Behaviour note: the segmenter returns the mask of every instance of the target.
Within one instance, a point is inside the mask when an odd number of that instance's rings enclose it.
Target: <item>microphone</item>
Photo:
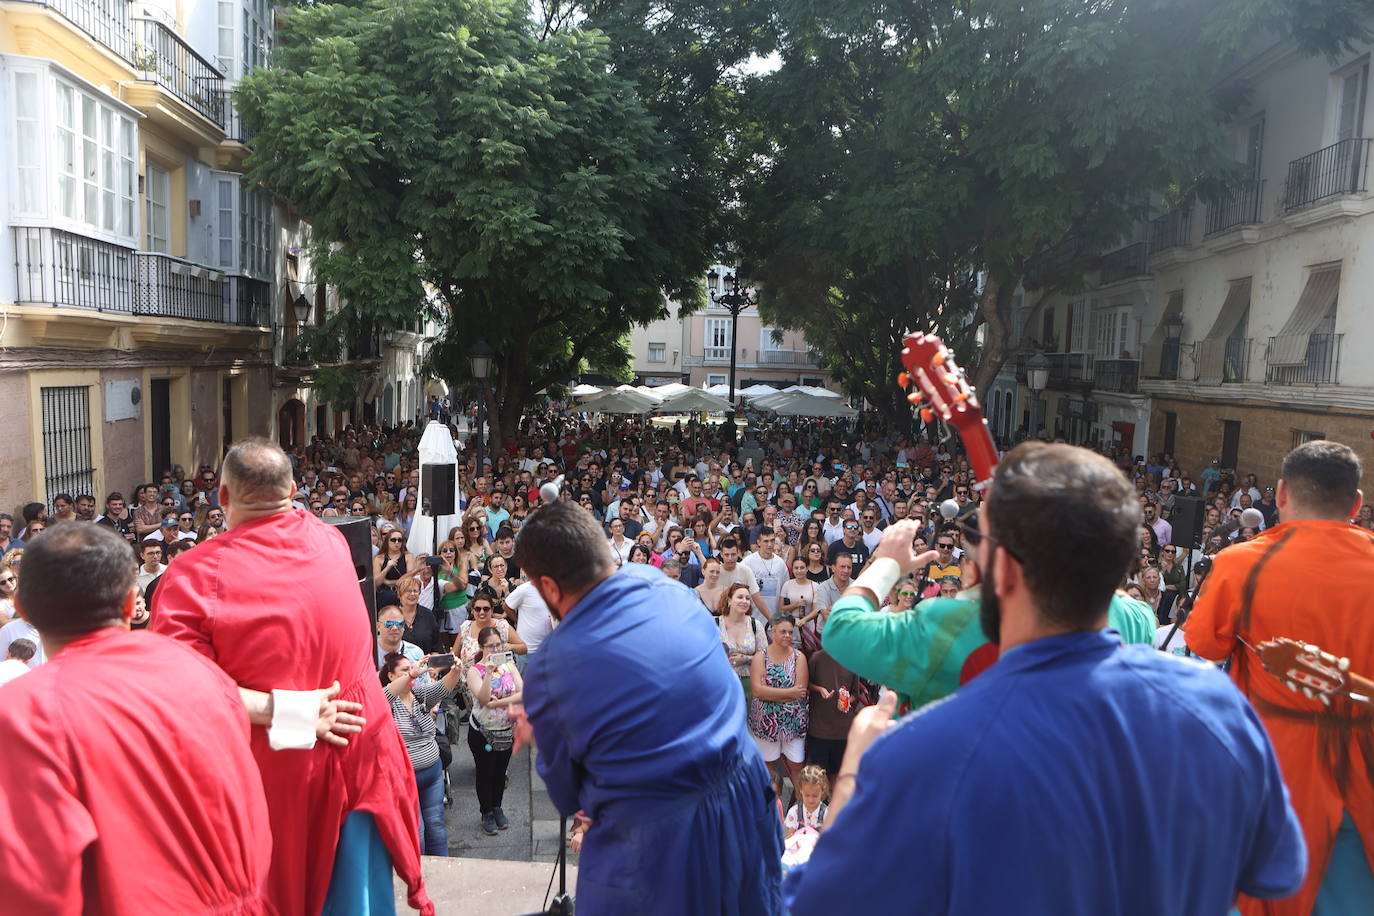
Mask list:
[[[941,503],[939,511],[943,519],[948,520],[952,520],[958,516],[960,509],[959,503],[953,499],[947,499]]]
[[[1252,508],[1247,508],[1241,514],[1240,518],[1241,526],[1253,528],[1259,530],[1264,523],[1264,516],[1258,509]]]
[[[564,480],[564,475],[559,475],[556,479],[541,486],[539,490],[541,498],[545,504],[552,504],[558,500]]]

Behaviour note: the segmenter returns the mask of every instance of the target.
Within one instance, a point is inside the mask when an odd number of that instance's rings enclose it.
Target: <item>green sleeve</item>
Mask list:
[[[1108,626],[1119,631],[1125,644],[1143,644],[1153,646],[1157,623],[1155,614],[1148,604],[1118,594],[1113,596],[1108,615]]]
[[[913,660],[926,658],[923,615],[916,613],[894,613],[874,610],[872,605],[864,596],[843,594],[833,606],[823,631],[823,649],[836,661],[861,677],[890,687],[903,694],[909,693],[904,682],[913,666]]]

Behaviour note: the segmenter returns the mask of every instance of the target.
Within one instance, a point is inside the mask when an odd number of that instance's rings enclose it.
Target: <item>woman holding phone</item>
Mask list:
[[[433,708],[444,699],[453,696],[461,677],[461,666],[450,665],[439,680],[431,680],[417,686],[416,681],[427,669],[422,663],[415,663],[398,651],[386,654],[378,674],[413,767],[419,796],[421,849],[424,855],[448,856],[448,837],[444,814],[444,781]]]
[[[512,753],[512,726],[509,708],[522,702],[523,681],[500,630],[493,626],[484,626],[478,634],[479,651],[466,675],[466,685],[473,702],[468,731],[468,743],[475,765],[475,790],[481,815],[481,828],[486,835],[493,835],[509,827],[509,821],[502,809],[506,775]]]

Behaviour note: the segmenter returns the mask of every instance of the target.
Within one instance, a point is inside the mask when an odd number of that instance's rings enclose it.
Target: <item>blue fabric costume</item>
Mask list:
[[[1115,633],[1083,632],[1045,638],[1013,648],[960,691],[905,718],[876,741],[863,757],[852,799],[822,836],[809,863],[788,873],[784,895],[794,916],[848,912],[859,906],[866,914],[913,913],[1188,916],[1229,913],[1238,889],[1255,896],[1284,897],[1301,887],[1306,865],[1304,841],[1268,737],[1252,708],[1217,669],[1140,646],[1121,646]]]
[[[578,912],[590,916],[617,914],[764,916],[779,912],[782,835],[770,779],[746,726],[743,693],[720,645],[719,632],[693,592],[648,565],[628,564],[589,592],[547,638],[531,660],[525,676],[524,703],[535,732],[538,768],[555,806],[566,815],[582,809],[595,821],[583,842],[576,893]]]

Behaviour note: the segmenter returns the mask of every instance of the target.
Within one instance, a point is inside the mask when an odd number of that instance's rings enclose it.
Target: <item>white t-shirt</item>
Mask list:
[[[883,536],[883,531],[875,527],[872,532],[863,532],[861,528],[860,535],[861,539],[871,554],[876,548],[881,541]]]
[[[16,618],[0,628],[0,659],[7,655],[10,644],[17,639],[28,639],[34,642],[37,648],[36,655],[26,664],[30,669],[46,662],[46,656],[39,632],[33,625],[23,618]]]
[[[832,525],[828,520],[823,523],[822,528],[822,532],[827,544],[831,544],[843,537],[843,525],[844,521],[842,517],[836,524]]]
[[[1155,647],[1170,654],[1182,657],[1190,657],[1191,654],[1186,644],[1182,627],[1175,628],[1174,623],[1157,627],[1155,638]],[[1172,630],[1172,639],[1169,638]]]
[[[553,628],[553,619],[548,607],[532,583],[525,582],[510,592],[504,601],[505,605],[517,613],[517,632],[528,646],[530,654],[535,652],[544,639],[550,634]]]
[[[769,609],[770,615],[777,615],[782,585],[791,578],[786,561],[776,554],[771,559],[765,560],[757,551],[743,558],[741,563],[748,566],[753,573],[760,593]]]
[[[5,684],[26,673],[30,670],[26,663],[17,659],[8,658],[0,662],[0,686]]]
[[[609,538],[609,544],[612,554],[616,559],[616,565],[621,566],[628,561],[631,550],[636,542],[625,537],[618,546],[614,538]]]

